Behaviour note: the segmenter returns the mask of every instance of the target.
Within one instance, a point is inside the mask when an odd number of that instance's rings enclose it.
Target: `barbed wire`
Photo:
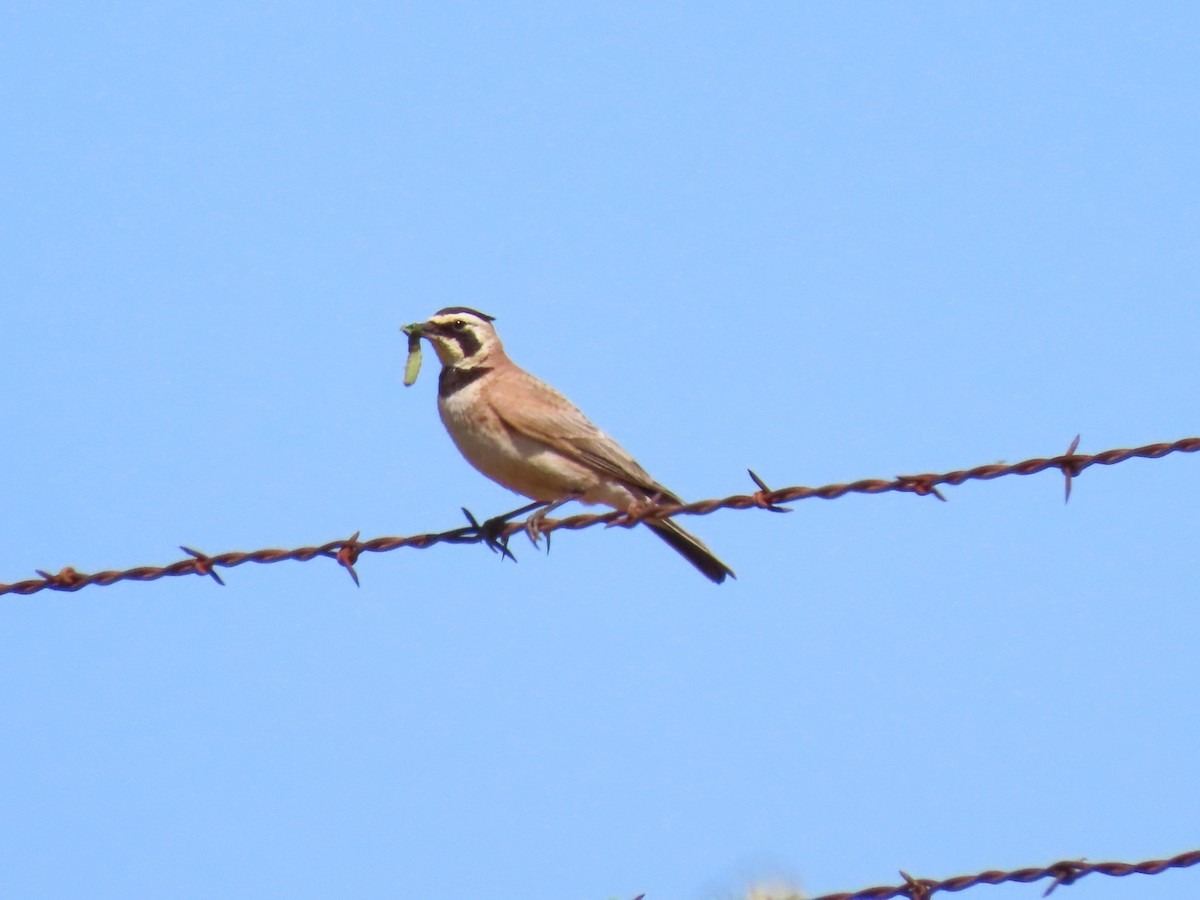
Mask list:
[[[989,870],[977,874],[957,876],[944,880],[918,879],[901,870],[900,874],[905,884],[872,887],[849,893],[832,893],[809,898],[796,891],[789,892],[789,900],[885,900],[902,896],[913,900],[928,900],[933,894],[941,891],[958,892],[983,884],[994,885],[1007,882],[1030,883],[1047,879],[1054,879],[1041,896],[1049,896],[1057,887],[1073,884],[1088,874],[1099,874],[1112,877],[1121,877],[1136,874],[1154,876],[1173,868],[1187,868],[1200,864],[1200,849],[1183,852],[1171,858],[1149,860],[1137,863],[1109,862],[1089,863],[1085,860],[1063,860],[1042,868],[1025,868],[1007,871]],[[632,900],[645,900],[647,894],[639,894]],[[769,896],[778,896],[774,891]],[[752,896],[760,896],[756,891]]]
[[[1069,501],[1073,480],[1092,465],[1113,465],[1135,458],[1158,459],[1174,453],[1200,452],[1200,437],[1190,437],[1167,443],[1156,443],[1130,449],[1113,449],[1094,454],[1076,454],[1079,440],[1077,435],[1064,455],[1046,458],[1033,458],[1012,464],[995,463],[941,474],[900,475],[892,479],[866,479],[817,487],[794,486],[772,490],[752,470],[748,471],[758,490],[751,494],[740,494],[682,504],[647,505],[637,511],[584,514],[542,521],[537,531],[547,537],[556,530],[576,531],[597,525],[631,527],[642,521],[684,515],[708,515],[720,509],[763,509],[774,512],[791,512],[781,504],[814,498],[833,500],[852,493],[869,494],[900,492],[934,496],[945,502],[940,485],[956,486],[972,480],[989,480],[1012,475],[1031,475],[1055,468],[1065,476],[1065,499]],[[525,523],[510,520],[540,505],[532,504],[481,524],[464,508],[469,525],[442,532],[359,540],[359,531],[348,538],[289,550],[279,549],[227,552],[211,556],[187,546],[179,547],[189,556],[165,566],[145,566],[85,574],[67,565],[55,574],[38,569],[39,578],[0,585],[0,594],[28,595],[47,589],[72,592],[90,585],[106,586],[121,581],[150,581],[165,577],[199,574],[224,585],[217,568],[232,568],[249,562],[267,564],[291,560],[303,562],[319,557],[332,559],[345,567],[357,586],[359,580],[355,566],[361,554],[388,552],[404,547],[424,549],[437,544],[464,544],[483,543],[515,560],[508,546],[508,538],[525,529]]]
[[[1098,874],[1114,877],[1122,877],[1135,874],[1156,875],[1173,868],[1186,868],[1200,864],[1200,848],[1182,853],[1170,858],[1149,860],[1137,863],[1109,862],[1088,863],[1084,860],[1063,860],[1042,868],[1025,868],[1007,871],[989,870],[977,874],[958,876],[943,880],[917,879],[902,871],[903,885],[873,887],[853,892],[822,895],[809,900],[888,900],[899,897],[906,897],[912,900],[925,900],[938,891],[958,892],[984,884],[994,885],[1008,882],[1031,883],[1046,879],[1054,879],[1041,896],[1047,896],[1061,885],[1070,885],[1087,875]]]

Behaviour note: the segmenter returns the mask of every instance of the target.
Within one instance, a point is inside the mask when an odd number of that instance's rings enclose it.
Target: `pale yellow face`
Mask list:
[[[489,316],[466,308],[449,308],[438,312],[423,324],[421,333],[433,346],[441,363],[447,367],[468,367],[480,364],[486,360],[493,350],[501,346]]]

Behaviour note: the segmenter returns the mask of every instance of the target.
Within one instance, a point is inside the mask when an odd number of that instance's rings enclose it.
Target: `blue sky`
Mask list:
[[[853,480],[1057,454],[1080,432],[1085,453],[1200,433],[1196,384],[1200,211],[1200,13],[1190,4],[426,4],[7,4],[0,14],[0,235],[4,248],[2,582],[69,565],[85,571],[173,561],[181,543],[212,553],[436,530],[519,503],[460,460],[436,418],[433,356],[415,387],[402,389],[403,325],[450,304],[491,312],[514,359],[562,389],[666,484],[690,500],[748,491],[747,466],[776,486]],[[358,590],[333,562],[238,567],[223,588],[197,577],[4,599],[0,606],[0,895],[16,897],[282,897],[703,898],[736,896],[757,878],[785,877],[813,894],[993,868],[1168,855],[1200,845],[1195,532],[1200,459],[1184,456],[1087,470],[1067,507],[1052,474],[950,488],[947,503],[905,495],[803,501],[790,516],[728,511],[688,522],[739,575],[715,588],[641,530],[559,534],[548,557],[516,543],[517,566],[472,546],[365,557]],[[1194,897],[1195,871],[1131,881],[1089,879],[1069,890],[1092,899]],[[987,888],[999,900],[1038,888]]]

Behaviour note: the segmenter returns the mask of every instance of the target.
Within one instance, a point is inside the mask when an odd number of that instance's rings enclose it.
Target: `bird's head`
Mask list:
[[[450,307],[439,311],[419,326],[420,336],[429,340],[444,367],[468,368],[483,364],[494,354],[502,353],[502,344],[492,324],[493,317],[465,307]]]

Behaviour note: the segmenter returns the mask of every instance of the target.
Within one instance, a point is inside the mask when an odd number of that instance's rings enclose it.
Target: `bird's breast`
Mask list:
[[[538,500],[553,501],[568,495],[588,490],[597,481],[593,473],[538,441],[520,434],[507,426],[496,411],[485,390],[487,378],[467,385],[447,396],[439,397],[439,412],[444,425],[461,454],[473,467],[492,480],[513,491]]]

